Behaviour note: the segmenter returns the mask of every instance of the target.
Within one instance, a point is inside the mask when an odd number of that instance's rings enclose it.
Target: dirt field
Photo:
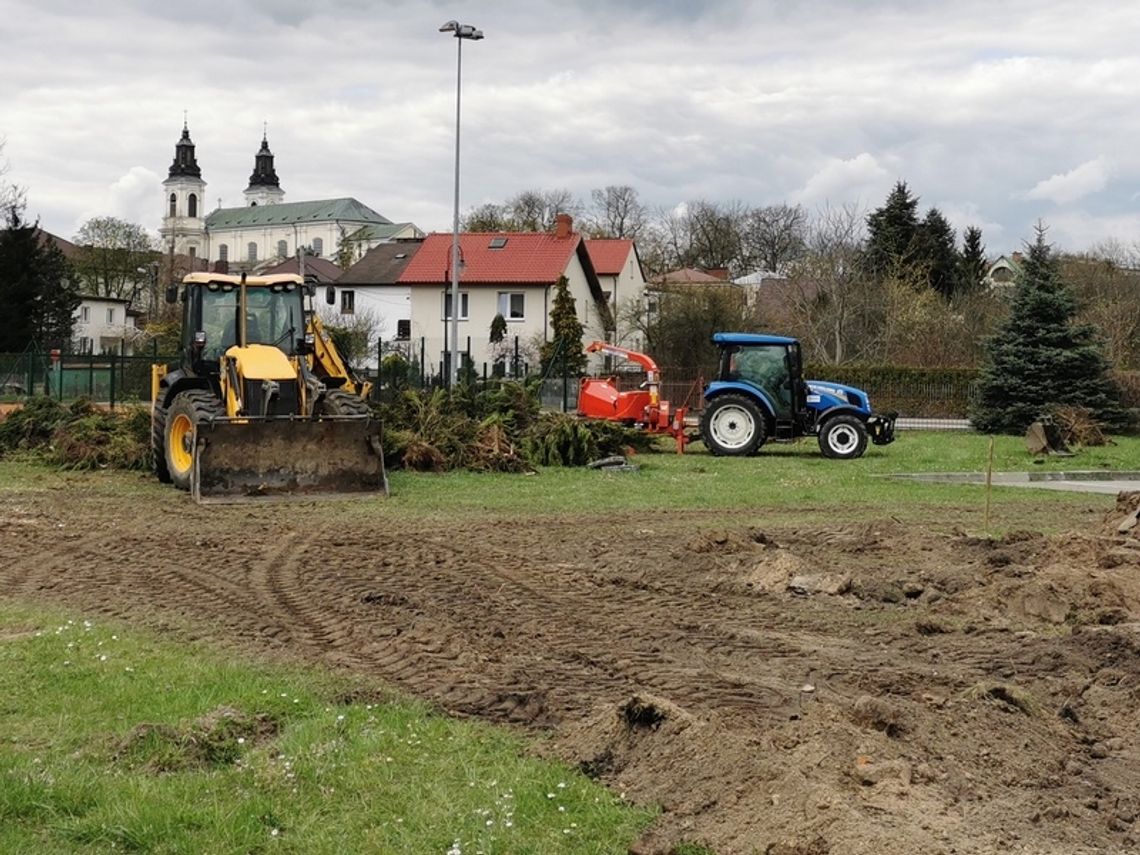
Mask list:
[[[1072,524],[1079,533],[1054,538],[1023,531],[996,542],[884,520],[847,527],[818,512],[802,527],[769,527],[742,514],[728,524],[709,512],[676,513],[464,522],[456,530],[382,518],[346,526],[335,503],[234,510],[195,508],[178,494],[140,509],[137,498],[55,491],[0,496],[0,592],[159,628],[192,626],[192,635],[357,671],[393,683],[453,713],[509,723],[548,735],[544,750],[575,763],[634,800],[664,805],[664,815],[632,851],[666,854],[678,840],[702,842],[721,853],[1064,853],[1137,851],[1140,827],[1140,538],[1116,526],[1140,499],[1135,493],[1106,515],[1103,500]]]

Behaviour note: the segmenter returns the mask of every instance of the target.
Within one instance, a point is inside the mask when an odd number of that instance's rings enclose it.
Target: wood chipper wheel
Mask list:
[[[167,412],[166,408],[154,405],[151,421],[151,443],[153,462],[153,469],[156,476],[161,483],[171,483],[172,479],[167,464],[165,446],[165,436]]]
[[[200,390],[187,390],[176,396],[167,413],[164,434],[164,446],[166,466],[170,479],[178,489],[190,490],[194,458],[193,439],[196,426],[225,414],[220,401],[211,392]]]
[[[330,390],[324,394],[317,407],[318,415],[368,417],[371,412],[366,402],[358,396],[341,390]]]

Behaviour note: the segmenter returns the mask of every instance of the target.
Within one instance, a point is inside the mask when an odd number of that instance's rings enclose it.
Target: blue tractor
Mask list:
[[[826,381],[803,380],[800,343],[794,338],[761,334],[737,333],[715,333],[711,341],[721,349],[718,376],[704,390],[705,403],[700,423],[701,437],[713,455],[740,456],[755,454],[767,440],[790,441],[803,436],[817,436],[822,454],[833,459],[856,459],[864,454],[869,439],[880,446],[893,442],[896,413],[873,413],[867,393],[859,389]]]

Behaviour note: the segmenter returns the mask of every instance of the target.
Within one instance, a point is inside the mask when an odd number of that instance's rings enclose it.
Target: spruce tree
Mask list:
[[[80,302],[73,271],[59,249],[39,231],[38,225],[24,222],[20,205],[11,205],[6,212],[5,221],[0,228],[0,304],[4,309],[4,323],[0,325],[0,352],[21,352],[32,342],[44,347],[69,347],[74,320],[74,313]]]
[[[585,372],[587,361],[586,355],[583,350],[583,327],[577,316],[574,297],[570,294],[568,279],[561,275],[556,285],[550,316],[552,335],[551,340],[543,344],[540,351],[540,356],[543,373],[550,373],[552,366],[557,373],[565,372],[571,375],[580,375]]]
[[[975,226],[966,228],[963,239],[963,246],[959,266],[959,288],[964,293],[976,293],[982,290],[988,265],[985,254],[985,248],[982,242],[982,230]]]
[[[1077,304],[1071,289],[1062,277],[1059,264],[1045,240],[1045,227],[1037,226],[1036,242],[1029,246],[1013,298],[1010,317],[988,344],[988,364],[983,367],[977,403],[970,414],[976,428],[987,433],[1019,433],[1051,406],[1083,406],[1108,427],[1117,429],[1126,423],[1126,414],[1120,405],[1119,391],[1106,372],[1109,366],[1096,340],[1094,327],[1075,323]]]
[[[867,215],[868,238],[863,258],[864,269],[876,278],[884,277],[896,264],[909,262],[915,250],[919,227],[917,212],[918,197],[913,196],[904,181],[899,181],[889,195],[883,206]]]
[[[959,270],[960,258],[956,248],[956,238],[953,228],[938,209],[931,207],[919,227],[915,241],[915,261],[926,266],[926,272],[930,286],[945,299],[949,300],[959,289]]]

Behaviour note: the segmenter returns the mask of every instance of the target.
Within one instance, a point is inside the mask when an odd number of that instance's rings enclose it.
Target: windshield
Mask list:
[[[785,358],[786,350],[784,346],[762,345],[760,346],[741,346],[729,352],[728,379],[747,381],[764,390],[779,410],[784,411],[791,407],[791,390],[789,382],[789,369]]]
[[[273,290],[263,287],[247,287],[246,343],[259,343],[277,346],[286,353],[292,355],[303,323],[302,306],[299,290]],[[203,356],[208,359],[219,359],[224,351],[238,342],[238,322],[239,288],[213,290],[202,289],[202,329],[206,334],[207,343]]]

